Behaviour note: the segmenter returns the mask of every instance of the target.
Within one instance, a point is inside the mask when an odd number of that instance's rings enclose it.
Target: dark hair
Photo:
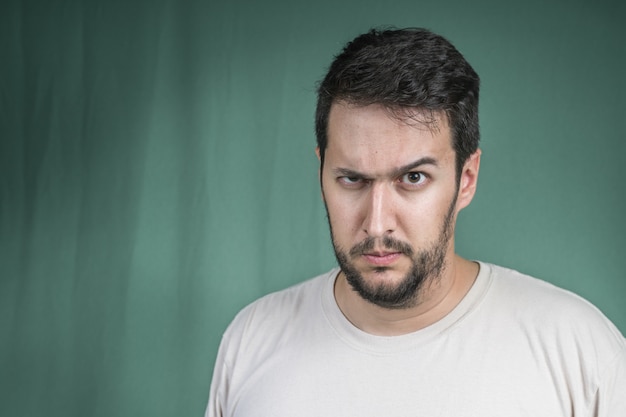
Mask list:
[[[399,116],[404,109],[415,109],[425,113],[442,112],[446,115],[451,131],[456,156],[457,176],[460,176],[462,167],[468,157],[477,150],[479,139],[478,109],[479,87],[479,77],[470,65],[449,41],[427,30],[426,29],[372,30],[357,37],[346,45],[342,52],[333,61],[325,77],[319,85],[316,115],[316,133],[322,167],[328,138],[327,131],[330,110],[333,103],[343,101],[357,105],[381,104]]]

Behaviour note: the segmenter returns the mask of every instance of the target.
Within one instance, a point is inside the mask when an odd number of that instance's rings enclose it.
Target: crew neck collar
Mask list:
[[[402,335],[394,336],[381,336],[373,335],[361,330],[352,324],[341,312],[334,296],[334,285],[340,270],[336,267],[327,274],[322,293],[323,310],[331,326],[339,338],[354,348],[360,350],[378,354],[389,354],[413,348],[421,344],[427,343],[441,334],[451,330],[476,308],[486,293],[492,280],[491,268],[489,264],[478,262],[480,269],[475,281],[468,292],[452,311],[438,321],[420,330]]]

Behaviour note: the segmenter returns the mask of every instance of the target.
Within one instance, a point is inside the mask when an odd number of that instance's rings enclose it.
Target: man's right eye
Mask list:
[[[338,182],[343,185],[345,186],[352,187],[359,186],[363,184],[363,179],[358,177],[343,176],[338,178]]]

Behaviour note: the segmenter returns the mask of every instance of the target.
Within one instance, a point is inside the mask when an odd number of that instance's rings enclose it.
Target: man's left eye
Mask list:
[[[423,183],[426,179],[425,175],[419,172],[410,172],[406,174],[404,174],[401,178],[401,182],[408,184],[415,185]]]

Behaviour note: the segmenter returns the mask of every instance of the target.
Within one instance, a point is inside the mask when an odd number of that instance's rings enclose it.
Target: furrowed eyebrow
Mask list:
[[[436,167],[439,166],[437,162],[434,158],[430,157],[423,157],[413,162],[398,168],[392,171],[391,176],[393,178],[397,177],[415,169],[423,165],[432,165]]]
[[[333,168],[333,173],[337,176],[356,178],[365,178],[365,175],[356,171],[350,169],[344,168]]]
[[[437,162],[434,158],[430,157],[424,157],[417,160],[393,170],[389,175],[392,179],[393,178],[400,176],[423,165],[432,165],[436,167],[439,166]],[[367,175],[351,169],[345,168],[334,168],[333,173],[337,176],[342,176],[355,178],[366,179],[371,178]]]

